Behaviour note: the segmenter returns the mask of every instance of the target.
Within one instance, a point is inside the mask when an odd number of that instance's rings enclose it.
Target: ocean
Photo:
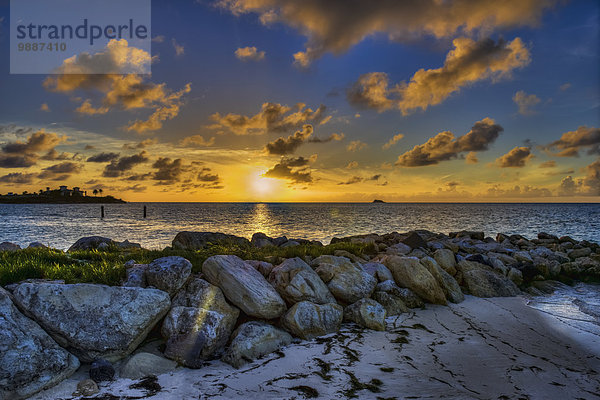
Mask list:
[[[105,204],[105,219],[100,219],[100,204],[60,204],[46,205],[0,204],[0,242],[7,241],[26,246],[31,242],[38,241],[55,248],[66,249],[78,239],[85,236],[100,235],[120,241],[127,239],[150,249],[161,249],[169,245],[179,231],[207,231],[228,233],[249,238],[257,231],[273,237],[284,235],[290,238],[304,238],[328,243],[332,238],[358,234],[400,232],[417,229],[446,233],[459,230],[480,230],[493,237],[499,232],[534,238],[541,231],[561,236],[568,235],[576,239],[600,242],[600,204],[495,204],[369,203],[129,203],[125,204]],[[143,218],[143,205],[147,205],[147,218]]]

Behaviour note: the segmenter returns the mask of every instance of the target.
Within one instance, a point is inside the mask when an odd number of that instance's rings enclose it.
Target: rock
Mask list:
[[[142,352],[134,355],[127,360],[122,366],[120,372],[120,377],[130,379],[141,379],[147,376],[154,375],[156,376],[170,372],[176,369],[177,363],[171,360],[149,353]]]
[[[175,306],[170,310],[162,325],[161,333],[167,341],[164,355],[185,366],[192,368],[198,368],[203,365],[203,361],[215,358],[224,347],[228,340],[230,335],[234,328],[239,314],[238,310],[233,308],[230,314],[204,308]]]
[[[407,288],[400,288],[393,280],[389,280],[378,284],[376,288],[376,292],[383,292],[400,298],[405,305],[410,308],[421,308],[424,306],[424,302],[411,290]]]
[[[410,232],[406,238],[400,241],[413,249],[422,248],[427,248],[427,243],[418,233],[414,232]]]
[[[226,314],[235,314],[238,310],[227,302],[220,288],[207,282],[198,275],[193,275],[186,285],[172,298],[172,307],[180,306],[185,307],[202,308],[208,310],[217,311]]]
[[[281,248],[293,247],[301,245],[300,244],[300,243],[294,240],[288,240],[288,241],[280,245]]]
[[[48,249],[48,246],[47,246],[40,242],[31,242],[28,246],[27,248],[31,249],[35,248],[40,249]]]
[[[286,311],[286,304],[277,292],[257,270],[236,256],[230,255],[217,255],[209,258],[203,263],[202,271],[209,282],[221,288],[226,298],[249,316],[266,319],[272,319],[280,316]]]
[[[200,250],[212,244],[218,244],[243,246],[249,246],[250,242],[245,238],[221,233],[203,232],[181,232],[177,234],[172,242],[172,247],[176,249],[187,250]]]
[[[369,297],[374,290],[377,284],[377,280],[364,270],[359,264],[355,264],[346,258],[342,257],[331,258],[334,263],[319,263],[319,267],[315,271],[326,284],[330,291],[336,299],[345,304],[351,304],[363,298]],[[326,260],[323,255],[315,260]]]
[[[26,398],[42,390],[53,386],[72,375],[79,367],[79,360],[74,356],[62,348],[36,323],[22,314],[13,304],[7,291],[0,287],[0,399],[21,399]]]
[[[544,232],[541,232],[537,234],[538,238],[538,239],[547,240],[552,240],[558,242],[559,240],[557,236],[549,234]]]
[[[431,303],[444,305],[447,304],[444,292],[430,272],[419,261],[419,259],[412,257],[386,256],[382,261],[391,271],[397,284],[401,286],[409,288],[422,298]]]
[[[146,272],[148,268],[148,264],[131,264],[128,266],[126,262],[126,279],[121,286],[130,287],[138,287],[145,288],[148,286],[146,276]]]
[[[578,258],[585,257],[589,256],[592,252],[591,248],[585,247],[583,248],[575,249],[571,250],[567,253],[569,258],[572,260],[576,260]]]
[[[99,383],[105,381],[111,381],[114,379],[115,371],[114,366],[108,361],[103,359],[99,359],[92,362],[89,372],[89,376],[95,383]]]
[[[156,259],[149,264],[145,272],[147,284],[156,288],[164,291],[172,295],[176,293],[185,283],[191,274],[192,264],[183,257],[171,256]]]
[[[485,238],[485,236],[484,232],[476,231],[468,231],[462,230],[464,231],[456,232],[450,232],[449,235],[450,238],[468,238],[476,240],[481,240],[482,242]]]
[[[138,243],[129,242],[128,240],[124,240],[123,242],[117,242],[117,246],[122,250],[129,249],[129,250],[134,249],[141,249],[141,245]]]
[[[409,253],[412,249],[411,247],[403,243],[396,243],[386,248],[386,253],[392,255],[405,255]]]
[[[245,364],[266,355],[274,352],[284,346],[289,345],[292,341],[292,336],[286,332],[271,325],[263,322],[255,321],[251,321],[241,325],[233,334],[233,339],[222,360],[236,368],[239,368]]]
[[[511,267],[507,267],[500,259],[493,257],[488,259],[493,269],[497,272],[504,276],[507,276],[509,271]]]
[[[141,245],[136,243],[132,243],[126,240],[123,242],[117,242],[109,238],[98,236],[82,237],[74,243],[68,250],[68,252],[86,250],[106,250],[110,248],[110,246],[114,246],[118,247],[122,249],[133,248],[141,248]]]
[[[261,232],[257,232],[252,235],[251,241],[250,241],[253,246],[260,248],[269,246],[273,246],[272,238],[269,237],[265,234]]]
[[[473,262],[465,261],[461,261],[458,265],[459,270],[462,274],[464,284],[472,295],[479,297],[509,297],[518,295],[520,293],[516,285],[509,279],[494,272],[490,267]]]
[[[420,260],[422,265],[426,267],[427,269],[436,280],[438,284],[442,289],[447,300],[448,300],[454,303],[459,303],[464,300],[464,296],[457,281],[448,273],[440,267],[434,259],[430,257],[425,257]]]
[[[72,396],[92,396],[95,394],[99,393],[99,389],[97,384],[94,380],[90,379],[86,379],[79,382],[78,381],[76,393],[75,391]]]
[[[384,307],[376,301],[372,299],[362,299],[348,306],[344,310],[344,320],[347,321],[354,322],[363,327],[380,331],[385,331],[385,325],[386,311]]]
[[[373,299],[383,306],[386,311],[387,316],[399,315],[406,312],[410,311],[408,307],[404,303],[400,297],[381,291],[376,291],[372,296]]]
[[[0,243],[0,251],[16,251],[21,249],[20,246],[17,245],[9,242],[4,242]]]
[[[528,263],[533,263],[533,260],[529,252],[525,251],[518,251],[514,253],[513,256],[517,261]]]
[[[517,285],[521,285],[523,282],[523,275],[521,271],[515,268],[511,268],[508,272],[507,277]]]
[[[446,249],[439,249],[434,252],[434,258],[439,265],[441,267],[448,273],[453,276],[456,274],[456,261],[454,253],[450,250]]]
[[[306,301],[302,301],[292,306],[281,319],[282,326],[289,332],[296,336],[306,340],[336,332],[339,330],[343,317],[343,310],[342,306],[332,303],[320,305]]]
[[[115,361],[128,355],[141,343],[153,327],[166,313],[170,306],[169,295],[161,290],[85,284],[21,283],[15,288],[13,295],[18,306],[37,322],[61,345],[84,361],[89,362],[99,358]]]
[[[280,246],[287,242],[288,240],[289,239],[285,236],[281,236],[271,240],[275,246]]]
[[[360,263],[366,261],[360,257],[353,254],[345,250],[335,250],[334,252],[334,256],[339,257],[345,257],[349,259],[354,262]]]
[[[249,264],[257,270],[266,278],[267,278],[274,267],[271,263],[265,261],[249,260],[244,261]]]
[[[374,262],[363,263],[362,266],[364,271],[365,271],[378,280],[378,282],[383,282],[387,280],[393,280],[393,276],[390,270],[384,265],[380,263]]]
[[[268,280],[285,301],[286,300],[290,305],[301,301],[308,301],[319,304],[334,303],[335,299],[325,284],[314,270],[300,258],[297,257],[286,260],[281,264],[273,269],[270,274]]]

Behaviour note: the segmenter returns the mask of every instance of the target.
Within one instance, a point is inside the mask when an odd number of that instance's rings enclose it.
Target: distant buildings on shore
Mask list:
[[[38,195],[47,196],[65,196],[63,197],[79,196],[83,197],[87,196],[87,191],[81,190],[80,187],[74,187],[70,190],[67,185],[62,185],[57,189],[51,189],[47,186],[45,190],[41,189],[37,192],[31,192],[25,191],[20,194],[12,192],[8,192],[5,196],[40,196]],[[94,190],[94,196],[103,190]]]

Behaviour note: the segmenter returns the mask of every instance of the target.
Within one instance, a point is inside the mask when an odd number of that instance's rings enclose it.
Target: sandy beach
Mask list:
[[[425,309],[388,318],[386,332],[370,331],[346,323],[340,332],[310,341],[290,345],[280,352],[266,357],[237,370],[220,361],[213,361],[198,370],[181,368],[157,378],[162,390],[149,398],[158,399],[298,399],[315,396],[319,398],[414,399],[589,399],[600,398],[600,326],[593,323],[573,323],[527,306],[527,299],[523,297],[486,299],[467,296],[463,303],[446,306],[427,305]],[[110,399],[146,398],[152,391],[129,388],[138,381],[118,379],[101,387],[101,391],[95,398]],[[78,382],[89,377],[84,366],[77,373],[54,388],[38,394],[33,399],[72,399]],[[144,351],[152,351],[159,344],[155,342],[145,346]]]

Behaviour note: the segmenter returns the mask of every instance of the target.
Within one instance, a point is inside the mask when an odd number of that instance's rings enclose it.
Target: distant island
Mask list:
[[[372,203],[386,203],[385,201],[378,199],[374,199]]]
[[[30,193],[26,191],[20,194],[10,192],[5,195],[0,195],[0,204],[74,204],[97,203],[126,203],[126,201],[114,197],[110,195],[102,196],[102,189],[93,189],[93,196],[88,196],[87,191],[83,191],[78,187],[69,190],[67,186],[61,186],[57,189],[51,189],[47,186],[46,190],[40,189],[39,192]]]

